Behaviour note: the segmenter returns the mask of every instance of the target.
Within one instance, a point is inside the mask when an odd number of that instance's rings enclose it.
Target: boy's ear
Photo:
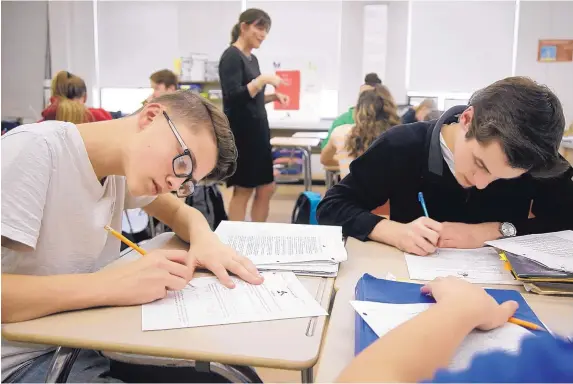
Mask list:
[[[464,131],[467,132],[471,123],[474,114],[474,110],[473,106],[469,106],[460,116],[459,121]]]
[[[161,114],[163,110],[163,108],[160,104],[156,103],[146,103],[138,115],[138,130],[143,130],[150,126],[151,122]]]

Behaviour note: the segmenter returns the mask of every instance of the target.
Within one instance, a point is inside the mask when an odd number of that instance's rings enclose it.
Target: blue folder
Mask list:
[[[376,278],[368,274],[364,274],[357,283],[355,290],[355,299],[361,301],[366,301],[399,304],[430,303],[435,303],[435,299],[420,293],[421,284],[410,283],[394,281]],[[514,300],[520,305],[514,317],[534,323],[544,328],[544,326],[518,291],[513,290],[485,289],[499,304],[509,300]],[[372,343],[379,338],[376,334],[366,323],[359,314],[355,314],[355,354],[358,354]]]

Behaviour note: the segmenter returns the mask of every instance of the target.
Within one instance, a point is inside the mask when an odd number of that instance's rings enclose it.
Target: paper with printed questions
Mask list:
[[[520,236],[485,242],[489,245],[517,255],[522,256],[540,263],[549,268],[571,272],[573,273],[573,232],[572,230],[558,232]]]
[[[437,249],[434,254],[426,256],[419,256],[405,253],[405,257],[411,281],[412,280],[420,280],[429,281],[439,277],[454,276],[462,278],[473,283],[484,284],[499,284],[520,285],[521,283],[515,280],[511,272],[505,269],[504,263],[500,258],[495,249],[486,247],[487,248],[469,249],[451,249],[443,248]]]
[[[271,223],[234,222],[222,221],[215,232],[222,242],[231,246],[240,254],[246,256],[256,265],[263,265],[267,267],[274,264],[296,265],[302,263],[315,263],[314,268],[323,265],[335,265],[347,259],[347,254],[344,245],[341,227],[334,226],[307,225]],[[324,272],[332,272],[334,268],[326,267]]]
[[[204,277],[193,279],[182,291],[169,291],[166,298],[148,304],[142,305],[142,330],[147,331],[216,325],[264,321],[293,318],[324,316],[328,314],[306,289],[292,272],[263,272],[264,283],[260,285],[251,285],[237,278],[233,277],[236,287],[232,289],[227,288],[220,283],[216,277]]]
[[[533,334],[523,327],[510,323],[490,331],[483,331],[475,330],[469,334],[458,348],[448,368],[452,370],[462,370],[467,368],[475,355],[495,351],[503,351],[516,354],[519,350],[523,338]],[[422,303],[416,304],[395,304],[361,301],[350,301],[355,310],[375,333],[381,338],[388,332],[430,308],[433,304]]]

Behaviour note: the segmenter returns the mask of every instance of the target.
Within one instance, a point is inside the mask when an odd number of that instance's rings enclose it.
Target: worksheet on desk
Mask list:
[[[443,248],[437,249],[435,253],[427,256],[419,256],[405,253],[405,257],[411,281],[412,280],[420,280],[429,281],[439,277],[454,276],[462,278],[473,283],[484,284],[499,284],[520,285],[521,283],[515,280],[511,272],[506,269],[504,263],[500,258],[494,248],[489,248],[467,249],[451,249]]]
[[[573,231],[563,231],[550,233],[521,236],[508,238],[486,242],[487,244],[511,253],[525,257],[543,264],[549,268],[571,272],[573,273]]]
[[[533,334],[522,327],[511,323],[507,323],[501,327],[488,331],[475,330],[469,334],[458,348],[448,368],[452,370],[462,370],[468,367],[473,357],[477,354],[499,350],[511,353],[518,353],[523,338]],[[361,301],[350,301],[355,310],[375,333],[380,337],[405,322],[416,316],[429,308],[434,304],[421,303],[417,304],[395,304]]]
[[[347,254],[344,245],[342,234],[342,228],[338,226],[303,225],[293,224],[271,223],[236,222],[223,221],[217,228],[215,233],[223,243],[230,245],[239,253],[251,259],[256,265],[265,264],[296,263],[314,261],[328,261],[334,263],[339,263],[347,259]]]
[[[147,304],[142,305],[142,327],[143,331],[170,329],[274,320],[307,317],[324,316],[328,314],[302,284],[292,272],[263,272],[264,283],[260,285],[252,285],[233,277],[236,287],[232,289],[227,288],[220,283],[216,277],[205,277],[193,279],[182,291],[169,291],[166,298]]]

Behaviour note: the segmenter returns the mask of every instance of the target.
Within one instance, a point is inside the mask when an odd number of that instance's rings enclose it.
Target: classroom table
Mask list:
[[[33,320],[3,325],[2,334],[8,340],[69,347],[64,352],[73,355],[73,348],[87,348],[105,351],[106,355],[124,362],[130,354],[188,360],[217,364],[220,369],[222,364],[264,367],[302,371],[302,383],[313,382],[313,367],[318,359],[327,317],[304,318],[215,326],[143,332],[141,328],[141,306],[98,308],[57,314]],[[333,293],[333,278],[299,277],[302,283],[328,311]],[[189,247],[172,233],[164,233],[144,244],[143,249],[183,249]],[[140,257],[135,251],[127,250],[123,256],[108,267],[125,263]],[[51,367],[62,370],[67,369],[66,362],[59,361]],[[59,372],[51,372],[48,377],[59,377]],[[225,377],[238,377],[230,374]]]
[[[292,137],[301,138],[317,138],[321,140],[325,140],[328,136],[328,132],[306,132],[302,131],[304,132],[297,132],[292,135]]]
[[[273,147],[299,149],[303,154],[303,174],[305,191],[311,191],[312,187],[311,153],[312,147],[318,146],[320,142],[319,138],[286,137],[285,137],[274,137],[270,139],[270,143]]]
[[[340,178],[340,168],[337,164],[336,166],[324,166],[325,174],[325,185],[327,190],[329,189],[337,183],[339,178]]]
[[[354,300],[354,290],[357,281],[365,272],[379,278],[384,278],[389,271],[399,280],[409,280],[407,267],[403,253],[395,248],[373,242],[362,242],[353,238],[348,238],[346,245],[349,260],[341,264],[335,284],[336,294],[317,370],[316,382],[333,382],[341,372],[350,362],[354,356],[355,312],[348,301]],[[526,293],[522,286],[502,285],[488,287],[504,289],[514,289],[520,291],[528,303],[544,324],[552,331],[558,334],[569,336],[573,336],[573,297],[561,297],[545,296]]]

